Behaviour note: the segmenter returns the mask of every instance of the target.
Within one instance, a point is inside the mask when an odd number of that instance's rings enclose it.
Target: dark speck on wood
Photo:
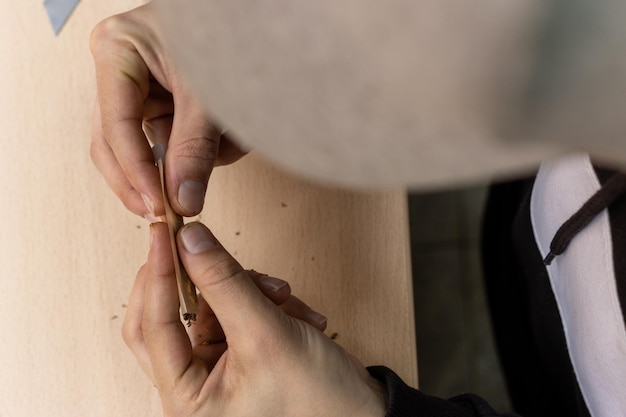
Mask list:
[[[331,340],[333,340],[337,339],[338,335],[338,333],[334,332],[336,333],[332,333],[332,335],[330,337]]]
[[[281,206],[284,208],[287,207],[287,204],[283,202],[281,202]]]
[[[118,318],[118,316],[117,315],[113,315],[111,318],[111,320],[114,320]]]
[[[235,234],[237,236],[239,236],[241,234],[238,230]]]
[[[141,229],[141,225],[136,225],[137,230],[138,229]]]

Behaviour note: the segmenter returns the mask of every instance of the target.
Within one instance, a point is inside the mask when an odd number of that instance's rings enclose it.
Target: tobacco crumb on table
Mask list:
[[[114,320],[118,318],[118,316],[117,315],[113,315],[111,318],[111,320]]]
[[[241,234],[238,230],[236,233],[235,231],[235,235],[238,236]]]
[[[315,261],[315,257],[313,257],[315,256],[311,257],[311,261]]]
[[[281,206],[284,208],[287,207],[287,204],[283,202],[281,202]]]
[[[334,332],[336,333],[332,333],[330,337],[331,340],[333,340],[337,339],[338,335],[338,333]]]

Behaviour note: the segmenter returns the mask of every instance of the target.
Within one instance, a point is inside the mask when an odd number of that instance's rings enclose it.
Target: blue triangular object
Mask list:
[[[45,0],[44,4],[56,36],[60,31],[80,0]]]

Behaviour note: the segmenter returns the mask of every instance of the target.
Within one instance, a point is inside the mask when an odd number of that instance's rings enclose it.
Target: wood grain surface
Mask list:
[[[158,395],[121,339],[120,331],[134,275],[145,260],[148,244],[148,224],[125,210],[89,161],[90,119],[96,84],[87,42],[92,27],[103,18],[139,5],[138,1],[114,0],[103,2],[82,1],[58,37],[54,36],[41,1],[2,2],[0,19],[0,128],[1,201],[0,264],[0,417],[57,416],[149,416],[161,414]],[[337,333],[336,340],[367,364],[386,364],[398,371],[409,383],[417,383],[405,192],[400,190],[384,192],[354,192],[315,185],[276,170],[252,154],[232,167],[216,169],[209,188],[207,208],[201,217],[245,266],[290,280],[295,293],[329,317],[329,334]]]

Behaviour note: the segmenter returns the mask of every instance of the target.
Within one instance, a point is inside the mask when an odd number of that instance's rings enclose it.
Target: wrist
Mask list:
[[[372,393],[365,415],[369,417],[385,417],[387,411],[388,399],[388,391],[386,385],[373,377],[369,376],[366,382]]]

